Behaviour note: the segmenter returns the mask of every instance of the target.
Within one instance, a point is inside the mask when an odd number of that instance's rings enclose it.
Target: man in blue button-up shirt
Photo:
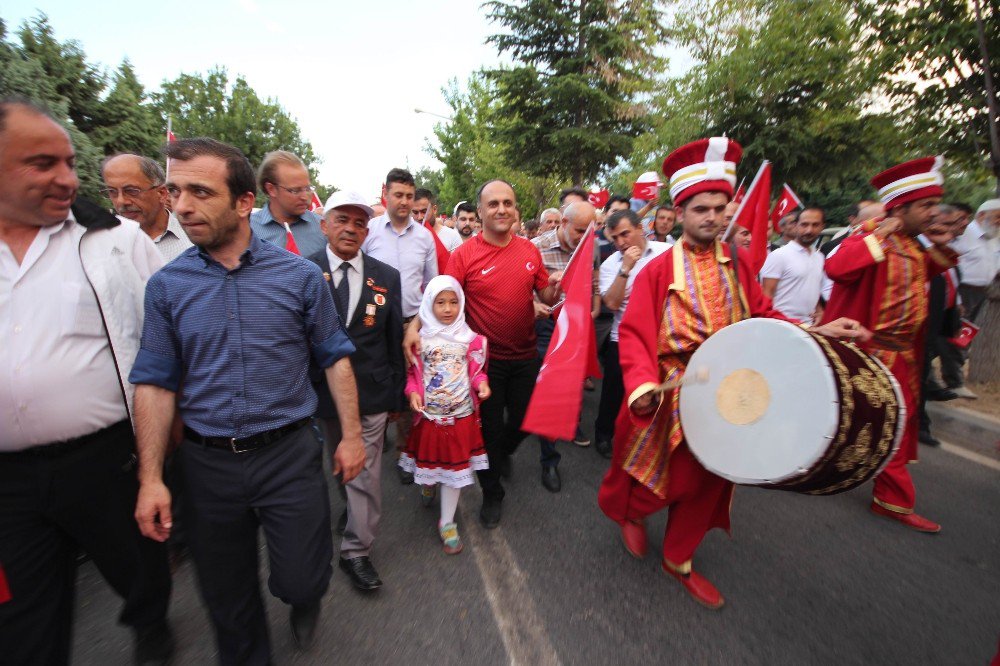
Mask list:
[[[306,258],[326,248],[326,238],[320,227],[320,217],[310,210],[314,195],[314,188],[310,181],[310,175],[305,165],[299,157],[287,151],[274,151],[266,154],[258,170],[258,186],[268,197],[268,203],[261,209],[252,213],[250,218],[251,228],[255,235],[280,247],[289,249],[288,234],[292,235],[299,254]]]
[[[317,407],[307,371],[311,362],[324,368],[344,431],[332,465],[345,482],[354,477],[364,465],[356,387],[348,356],[355,349],[338,320],[330,293],[319,267],[253,235],[248,221],[256,192],[252,168],[239,150],[211,139],[190,139],[170,143],[167,150],[172,165],[168,187],[175,213],[194,245],[147,283],[142,344],[129,378],[135,385],[140,488],[135,516],[144,535],[165,541],[171,528],[170,495],[162,480],[163,461],[175,408],[179,407],[186,434],[179,450],[186,525],[204,599],[214,622],[221,663],[270,663],[268,632],[257,577],[257,528],[262,526],[269,548],[271,593],[292,605],[291,627],[300,648],[311,642],[322,596],[330,583],[332,550],[328,499],[321,461],[322,447],[309,418]]]

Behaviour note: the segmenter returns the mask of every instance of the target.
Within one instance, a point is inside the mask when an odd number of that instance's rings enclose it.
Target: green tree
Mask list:
[[[857,48],[856,37],[863,26],[848,0],[714,0],[709,3],[689,1],[675,3],[677,21],[670,33],[671,43],[688,49],[696,63],[683,77],[667,81],[653,98],[660,120],[655,131],[638,142],[632,173],[658,168],[667,151],[685,142],[710,135],[728,135],[745,147],[741,175],[750,179],[764,158],[773,162],[775,191],[787,180],[804,198],[821,201],[839,217],[847,206],[872,194],[866,178],[908,154],[893,116],[878,106],[872,92],[878,89],[881,74]]]
[[[94,129],[90,138],[100,146],[105,155],[126,152],[150,156],[157,155],[165,136],[165,125],[155,111],[147,102],[145,89],[138,80],[130,62],[126,59],[120,66],[113,78],[113,86],[104,101],[103,119],[105,124]]]
[[[885,87],[907,130],[904,139],[908,145],[925,153],[933,151],[945,154],[964,169],[991,172],[995,181],[996,193],[1000,196],[1000,139],[997,135],[1000,116],[996,98],[996,77],[1000,69],[1000,0],[939,0],[935,2],[883,2],[864,0],[858,3],[859,12],[871,28],[866,46],[875,67],[886,74]],[[981,18],[978,26],[974,9],[980,8]]]
[[[518,195],[523,217],[529,219],[552,201],[566,181],[554,176],[544,177],[530,175],[508,162],[509,149],[497,141],[489,120],[499,114],[494,84],[481,72],[470,77],[463,91],[454,79],[441,91],[451,109],[451,121],[436,124],[434,132],[438,144],[428,146],[428,152],[443,164],[441,185],[438,192],[441,205],[452,209],[460,200],[474,202],[476,190],[487,180],[501,178],[511,183]]]
[[[152,94],[154,108],[162,118],[171,117],[173,133],[179,137],[207,136],[239,147],[254,166],[259,164],[267,152],[279,149],[287,150],[299,156],[307,165],[314,183],[318,180],[316,166],[319,162],[310,143],[302,137],[297,123],[275,99],[261,99],[242,75],[238,76],[230,87],[229,76],[224,68],[214,68],[205,75],[184,73],[172,81],[164,81],[160,91]]]
[[[491,0],[483,4],[490,18],[507,32],[493,35],[486,40],[514,59],[516,66],[489,71],[489,76],[496,88],[497,103],[489,124],[510,165],[535,176],[567,179],[580,186],[632,153],[634,139],[648,129],[648,112],[643,102],[654,77],[663,70],[664,61],[654,51],[664,35],[658,0]]]

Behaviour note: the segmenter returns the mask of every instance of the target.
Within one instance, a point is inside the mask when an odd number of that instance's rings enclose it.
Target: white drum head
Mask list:
[[[727,327],[710,337],[693,355],[685,373],[686,382],[680,391],[680,416],[685,438],[691,451],[706,469],[735,483],[757,485],[783,481],[804,474],[824,455],[836,433],[839,423],[839,400],[833,371],[825,355],[812,337],[796,325],[772,319],[749,319]],[[708,381],[698,382],[697,378],[706,376]]]

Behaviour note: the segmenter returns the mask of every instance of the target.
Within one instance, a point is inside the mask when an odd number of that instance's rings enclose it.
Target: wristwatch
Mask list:
[[[618,274],[621,277],[627,279],[629,276],[629,272],[624,270],[620,270]]]

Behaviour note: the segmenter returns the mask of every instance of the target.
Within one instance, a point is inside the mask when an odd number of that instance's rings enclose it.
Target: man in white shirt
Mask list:
[[[965,309],[966,318],[973,320],[978,316],[988,287],[1000,270],[1000,210],[1000,199],[989,199],[982,204],[976,212],[975,219],[968,224],[963,233],[952,242],[952,248],[960,254],[959,267],[961,274],[960,292]]]
[[[416,188],[411,214],[412,218],[417,222],[426,226],[426,222],[432,223],[435,232],[447,250],[451,252],[462,244],[462,238],[458,232],[444,224],[438,217],[438,209],[436,198],[432,192],[425,188]]]
[[[610,459],[614,432],[614,422],[624,397],[624,388],[618,354],[618,328],[624,314],[635,277],[653,258],[664,252],[670,247],[669,243],[647,239],[640,217],[635,212],[627,209],[613,212],[607,217],[605,229],[617,251],[610,255],[601,265],[599,273],[599,289],[604,305],[614,312],[614,316],[609,339],[605,352],[604,376],[595,427],[595,448],[599,454]]]
[[[387,174],[384,189],[386,204],[386,213],[371,220],[368,225],[369,233],[361,249],[364,253],[397,269],[400,273],[402,288],[402,313],[407,323],[418,313],[424,287],[438,272],[435,244],[431,233],[410,216],[415,198],[415,186],[413,177],[407,170],[394,168]]]
[[[824,214],[821,208],[807,207],[798,214],[798,222],[794,224],[794,239],[769,254],[760,272],[763,292],[773,300],[774,308],[786,316],[813,325],[822,289],[824,256],[813,246],[824,226]]]
[[[144,156],[124,153],[105,158],[101,166],[101,173],[105,188],[102,192],[112,203],[117,214],[137,222],[141,228],[155,243],[165,262],[169,262],[192,245],[176,217],[167,208],[168,195],[166,189],[164,171],[156,161]]]
[[[76,199],[78,187],[74,150],[67,132],[40,109],[27,102],[0,100],[0,340],[0,493],[0,563],[13,597],[0,605],[0,660],[13,664],[69,663],[77,551],[82,548],[125,602],[118,620],[134,629],[136,663],[167,663],[174,645],[166,617],[171,587],[165,545],[142,537],[133,517],[138,489],[132,415],[133,386],[126,380],[139,347],[145,282],[164,262],[150,238],[131,220],[121,220],[92,202]]]

